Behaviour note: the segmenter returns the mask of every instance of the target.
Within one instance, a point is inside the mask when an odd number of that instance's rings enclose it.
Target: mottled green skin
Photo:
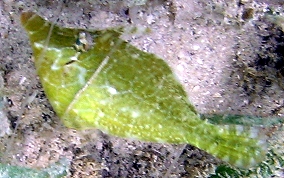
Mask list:
[[[36,68],[46,94],[54,109],[67,127],[78,129],[87,129],[96,128],[113,135],[153,142],[172,143],[188,143],[198,147],[234,165],[242,167],[252,166],[262,160],[265,153],[265,142],[259,142],[257,131],[234,126],[229,127],[211,124],[200,119],[198,114],[190,103],[186,94],[181,85],[176,79],[168,65],[161,59],[152,54],[147,53],[140,50],[119,38],[122,29],[112,29],[97,31],[88,31],[94,38],[94,45],[88,50],[79,52],[74,46],[79,34],[85,30],[62,28],[55,25],[49,38],[48,33],[52,25],[35,14],[29,12],[22,14],[22,23],[29,35],[34,54]],[[50,40],[46,47],[45,43],[46,39]]]

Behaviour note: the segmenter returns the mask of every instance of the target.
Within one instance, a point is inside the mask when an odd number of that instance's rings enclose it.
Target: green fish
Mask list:
[[[106,133],[117,136],[151,142],[181,144],[190,144],[204,150],[213,155],[237,167],[247,168],[255,165],[263,160],[267,152],[266,139],[258,128],[235,125],[215,125],[203,120],[189,100],[185,91],[166,62],[162,59],[154,55],[140,50],[120,38],[125,28],[117,28],[101,30],[90,30],[63,28],[48,22],[33,12],[26,12],[21,15],[21,22],[29,36],[33,52],[36,68],[46,95],[55,111],[66,127],[77,129],[99,129]]]

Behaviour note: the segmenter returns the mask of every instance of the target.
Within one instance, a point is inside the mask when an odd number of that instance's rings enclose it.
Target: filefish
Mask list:
[[[112,28],[101,30],[90,30],[66,28],[58,26],[45,20],[34,12],[24,12],[21,16],[21,22],[29,37],[33,52],[35,66],[46,95],[54,110],[66,127],[80,130],[89,129],[99,129],[108,134],[126,138],[136,139],[148,142],[180,144],[189,144],[197,147],[232,165],[243,168],[253,167],[264,159],[267,152],[266,139],[260,128],[237,125],[216,125],[203,120],[195,108],[190,102],[187,94],[169,66],[164,60],[153,54],[142,51],[120,38],[125,28]]]

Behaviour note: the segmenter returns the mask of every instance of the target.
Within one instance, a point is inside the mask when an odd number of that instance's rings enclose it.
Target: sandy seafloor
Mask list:
[[[0,137],[1,162],[34,168],[42,168],[63,158],[67,158],[71,163],[68,177],[162,177],[170,169],[170,177],[204,177],[217,165],[222,162],[203,151],[189,145],[156,144],[118,138],[104,134],[99,131],[90,131],[80,132],[64,127],[50,106],[37,77],[32,57],[32,51],[26,34],[20,24],[19,18],[22,11],[33,11],[50,20],[62,26],[91,29],[101,29],[118,26],[136,26],[147,27],[151,29],[151,33],[143,34],[135,34],[130,38],[131,44],[147,52],[153,53],[162,58],[169,64],[183,85],[191,101],[200,113],[218,113],[251,115],[269,117],[284,117],[284,93],[283,89],[284,69],[284,31],[283,1],[247,0],[231,0],[227,1],[211,0],[186,0],[150,1],[146,4],[138,6],[139,2],[107,1],[101,2],[82,0],[67,1],[64,5],[61,1],[53,0],[2,0],[0,4],[0,64],[1,118]],[[267,16],[268,11],[273,12],[276,17]],[[283,146],[283,142],[280,138],[279,145]],[[279,176],[284,171],[280,168]],[[278,134],[284,134],[280,130]]]

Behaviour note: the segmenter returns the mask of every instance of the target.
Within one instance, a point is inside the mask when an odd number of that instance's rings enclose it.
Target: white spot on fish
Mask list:
[[[227,162],[231,161],[230,160],[229,156],[227,155],[223,157],[223,160]]]
[[[107,105],[108,103],[108,101],[106,100],[101,100],[98,102],[102,105]]]
[[[108,86],[107,91],[111,94],[113,95],[118,94],[117,90],[114,88],[110,86]]]
[[[250,158],[250,165],[255,165],[256,163],[256,161],[252,158]]]
[[[60,60],[56,59],[52,65],[51,68],[51,70],[55,71],[60,69],[61,67],[62,66],[58,65],[58,61]]]
[[[243,163],[242,163],[241,159],[239,159],[234,163],[239,167],[243,167]]]
[[[61,103],[55,100],[56,101],[51,102],[56,106],[57,106],[57,107],[61,105]]]
[[[79,114],[79,110],[77,109],[73,109],[74,113],[76,113],[78,115]]]
[[[145,127],[145,129],[149,129],[150,128],[149,124],[146,124]]]
[[[124,112],[128,111],[128,108],[126,107],[124,107],[120,109],[123,113]]]
[[[101,111],[99,111],[98,116],[100,117],[104,117],[105,115],[105,113]]]
[[[78,59],[79,54],[80,56],[80,52],[77,52],[74,57],[73,55],[70,59],[72,61],[77,61]]]
[[[77,56],[73,56],[69,59],[72,61],[74,61],[78,60]]]
[[[136,118],[140,116],[140,112],[134,111],[132,111],[131,116],[134,118]]]
[[[244,129],[244,127],[240,125],[237,125],[236,127],[236,131],[237,135],[241,135],[243,133]]]
[[[131,56],[136,59],[138,59],[140,56],[140,54],[132,54]]]
[[[87,72],[88,71],[84,68],[78,65],[77,64],[77,68],[78,68],[80,72],[78,76],[79,82],[82,86],[83,85],[86,83],[85,80],[85,76]]]
[[[39,49],[40,49],[44,48],[43,44],[38,42],[34,42],[34,46]]]

